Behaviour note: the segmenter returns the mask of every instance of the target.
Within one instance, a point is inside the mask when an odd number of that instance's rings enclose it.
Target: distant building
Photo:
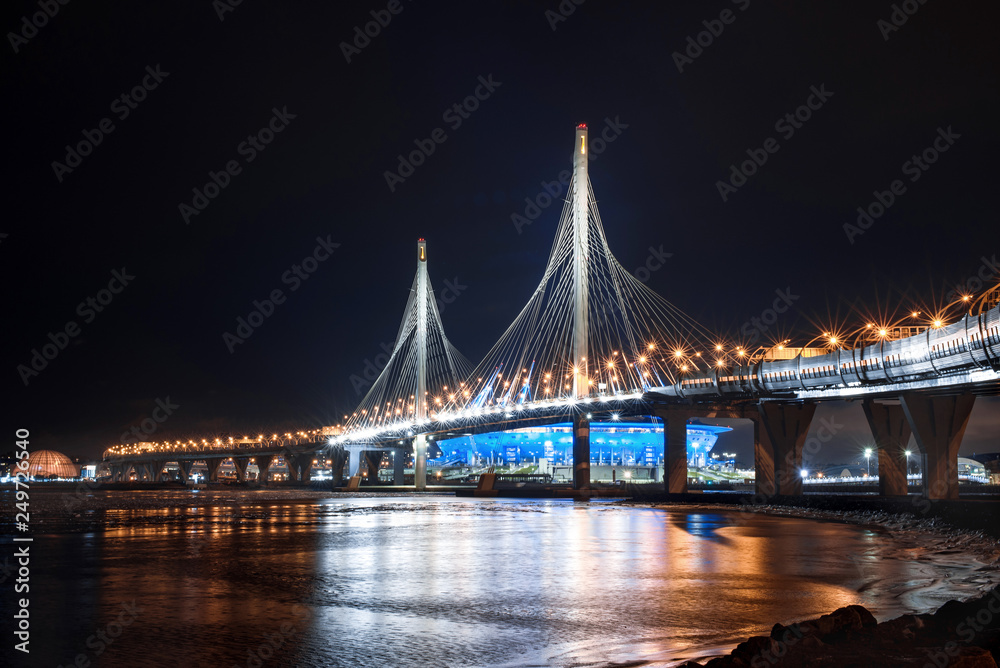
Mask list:
[[[983,463],[969,458],[959,457],[957,462],[958,474],[961,475],[968,475],[982,477],[986,477],[986,468]]]
[[[48,450],[38,450],[30,453],[28,460],[29,464],[27,473],[30,477],[39,478],[49,477],[64,478],[79,478],[79,469],[70,458],[59,452]]]

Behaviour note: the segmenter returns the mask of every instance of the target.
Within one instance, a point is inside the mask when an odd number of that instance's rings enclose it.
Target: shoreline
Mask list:
[[[996,587],[980,596],[963,601],[949,601],[933,613],[907,614],[879,623],[865,607],[858,605],[845,606],[821,617],[785,625],[776,622],[767,636],[753,636],[741,642],[727,655],[686,660],[671,664],[680,668],[796,668],[800,666],[864,666],[877,664],[882,668],[942,667],[951,666],[966,668],[996,668],[1000,659],[1000,587]]]
[[[719,512],[735,520],[730,526],[738,526],[742,514],[856,525],[893,542],[890,557],[879,553],[878,560],[899,558],[927,563],[943,570],[945,575],[928,590],[945,592],[949,597],[924,597],[937,603],[883,619],[871,601],[840,608],[820,618],[775,624],[768,635],[734,638],[731,644],[689,648],[676,654],[668,665],[694,667],[826,665],[870,665],[863,660],[879,657],[882,665],[925,666],[917,659],[935,656],[966,661],[969,666],[997,666],[995,658],[1000,658],[1000,542],[990,532],[957,527],[934,516],[855,507],[855,500],[841,499],[839,510],[790,503],[790,498],[780,503],[739,505],[736,500],[699,497],[692,500],[620,500],[611,503],[622,508]],[[56,488],[32,496],[32,515],[35,533],[75,533],[98,530],[114,531],[141,523],[184,523],[203,520],[233,524],[265,519],[282,506],[316,503],[328,499],[401,497],[399,493],[314,491],[301,489],[233,489],[220,490],[132,491],[109,490],[109,494],[89,494],[82,498]],[[441,494],[407,494],[406,498],[435,498]],[[904,554],[909,544],[923,551],[917,556]],[[882,657],[905,657],[898,663],[886,663]],[[169,510],[152,518],[148,510]],[[189,512],[195,508],[212,509],[207,512]],[[957,568],[949,575],[948,561]],[[976,627],[965,620],[971,615]]]
[[[822,509],[790,503],[737,505],[704,499],[683,501],[621,501],[621,506],[650,508],[667,511],[681,509],[749,513],[774,517],[851,524],[898,541],[936,550],[954,560],[980,562],[976,571],[994,576],[972,591],[960,592],[934,609],[921,612],[913,611],[879,620],[872,611],[861,605],[844,606],[819,618],[798,621],[791,624],[776,623],[768,635],[745,637],[726,654],[712,654],[713,647],[699,650],[696,657],[671,663],[679,668],[754,668],[817,665],[871,665],[876,659],[880,668],[897,666],[938,667],[957,665],[971,668],[1000,666],[1000,541],[990,532],[955,526],[936,517],[919,517],[912,513],[865,509]]]

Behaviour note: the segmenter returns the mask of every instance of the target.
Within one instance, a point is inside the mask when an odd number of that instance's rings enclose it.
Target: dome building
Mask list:
[[[75,478],[79,476],[79,470],[69,457],[59,452],[48,450],[38,450],[31,453],[28,460],[28,475],[35,478],[44,477]]]

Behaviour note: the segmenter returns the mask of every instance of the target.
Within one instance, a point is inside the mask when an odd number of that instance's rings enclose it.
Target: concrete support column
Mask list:
[[[180,476],[183,482],[187,483],[190,479],[190,475],[194,462],[190,460],[179,460],[177,463],[178,465]]]
[[[800,471],[802,467],[802,449],[817,407],[816,403],[788,404],[773,402],[761,402],[758,406],[764,429],[773,447],[774,459],[774,477],[777,495],[802,495],[802,480]]]
[[[249,461],[249,456],[240,456],[232,458],[236,472],[238,482],[246,482],[246,472]]]
[[[877,446],[878,454],[879,491],[881,496],[903,496],[907,495],[906,458],[905,451],[911,435],[911,429],[904,413],[902,405],[898,403],[881,403],[871,399],[865,399],[862,403],[863,409]]]
[[[664,488],[667,493],[686,493],[688,489],[687,432],[687,409],[682,407],[660,406],[654,406],[653,413],[664,422]]]
[[[664,422],[664,433],[665,489],[667,493],[686,493],[688,489],[687,427],[687,417],[682,411],[674,410],[667,412],[663,418]]]
[[[148,462],[141,462],[134,465],[136,477],[137,482],[151,480],[151,468]]]
[[[427,437],[423,433],[415,437],[413,442],[415,463],[414,481],[416,490],[426,490],[427,464]]]
[[[382,455],[381,451],[366,450],[362,452],[362,463],[367,472],[367,479],[369,484],[376,484],[379,482],[378,473]]]
[[[754,431],[755,494],[766,496],[774,496],[777,492],[775,481],[775,458],[774,447],[765,429],[761,425],[759,419],[753,419]]]
[[[298,482],[305,484],[309,484],[311,477],[311,470],[313,462],[314,453],[307,452],[296,456],[293,465],[297,470],[297,474]]]
[[[255,463],[258,469],[258,483],[266,483],[269,479],[269,470],[274,459],[274,455],[260,455],[255,457]]]
[[[584,413],[576,413],[573,419],[573,459],[574,465],[573,488],[577,490],[587,490],[591,489],[590,464],[590,432],[589,421]]]
[[[393,467],[393,484],[399,486],[404,485],[405,473],[405,462],[406,452],[400,449],[395,449],[392,451]]]
[[[922,456],[923,495],[930,499],[958,499],[957,459],[959,450],[975,400],[975,395],[967,393],[956,396],[931,396],[919,394],[906,394],[901,397],[902,408]]]
[[[289,451],[286,450],[283,455],[284,461],[286,466],[288,478],[288,482],[299,482],[299,474],[297,466],[297,456]]]
[[[347,458],[347,452],[341,447],[336,447],[331,451],[330,456],[332,461],[331,472],[332,485],[334,488],[338,487],[342,484],[343,472]]]
[[[151,482],[159,482],[164,479],[163,470],[166,464],[166,462],[162,460],[155,460],[151,462]]]
[[[208,458],[205,460],[207,469],[207,477],[209,482],[218,482],[218,471],[223,459],[221,458]]]

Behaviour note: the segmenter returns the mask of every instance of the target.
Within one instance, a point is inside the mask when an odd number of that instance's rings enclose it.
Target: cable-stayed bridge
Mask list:
[[[318,447],[344,455],[387,449],[413,450],[417,488],[425,486],[428,440],[447,433],[500,430],[573,419],[575,487],[589,488],[589,423],[593,420],[652,414],[664,421],[665,484],[668,492],[687,491],[686,423],[689,417],[739,418],[754,421],[756,484],[762,494],[801,494],[801,460],[818,400],[861,399],[879,451],[880,484],[884,494],[906,494],[905,462],[900,459],[912,431],[924,462],[924,493],[933,498],[958,497],[957,453],[976,395],[1000,389],[1000,306],[995,304],[997,287],[976,298],[968,294],[933,316],[929,327],[915,336],[896,338],[894,324],[870,322],[853,332],[826,332],[785,359],[775,359],[778,345],[752,351],[707,330],[630,274],[617,261],[609,248],[588,173],[588,131],[584,124],[575,129],[572,177],[545,271],[529,302],[474,369],[447,339],[430,283],[428,247],[422,238],[417,244],[417,269],[390,359],[357,409],[336,429],[309,432]],[[156,453],[141,453],[133,446],[115,446],[105,456],[117,462],[193,458],[226,451],[227,443],[205,439],[184,444],[153,444]],[[961,305],[966,315],[948,323],[948,309]],[[295,475],[308,480],[308,467],[303,463]],[[352,456],[352,470],[361,457]]]

